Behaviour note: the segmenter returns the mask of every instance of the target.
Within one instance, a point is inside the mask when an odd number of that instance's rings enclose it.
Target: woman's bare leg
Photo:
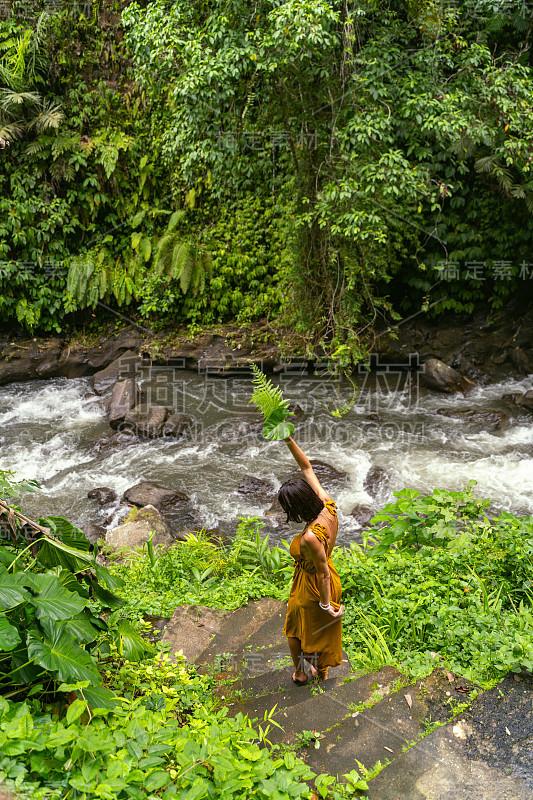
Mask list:
[[[295,670],[293,674],[293,679],[301,681],[305,680],[307,676],[303,668],[303,659],[300,639],[295,637],[287,637],[289,647]]]

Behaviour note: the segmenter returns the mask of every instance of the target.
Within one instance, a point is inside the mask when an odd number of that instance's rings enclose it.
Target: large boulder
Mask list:
[[[377,466],[373,466],[368,472],[363,482],[363,487],[368,494],[374,499],[375,499],[383,495],[388,489],[390,482],[390,477],[387,471],[383,467]]]
[[[166,523],[157,509],[149,505],[137,511],[133,519],[112,530],[108,531],[106,535],[106,541],[113,549],[138,547],[150,540],[151,533],[156,531],[152,541],[153,545],[168,546],[173,544],[174,540],[167,528]]]
[[[244,475],[238,487],[238,492],[254,501],[261,502],[272,502],[276,495],[276,490],[273,484],[268,481],[249,475]]]
[[[126,413],[124,420],[121,424],[121,428],[131,430],[138,436],[151,439],[162,436],[163,428],[170,414],[169,409],[160,405],[148,403],[142,403],[137,406]]]
[[[191,502],[189,497],[185,494],[176,490],[164,487],[152,482],[146,481],[136,484],[125,491],[123,496],[122,501],[141,507],[149,505],[154,506],[161,514],[174,514],[180,512],[189,507]]]
[[[440,360],[436,358],[429,358],[424,364],[421,373],[421,377],[424,384],[429,388],[448,393],[467,392],[475,386],[474,382],[463,376],[457,371]]]
[[[483,426],[484,428],[495,429],[499,429],[507,421],[508,417],[506,413],[502,411],[492,409],[488,410],[464,409],[453,409],[439,408],[437,413],[447,417],[464,421]]]
[[[162,435],[164,436],[184,438],[189,438],[193,437],[196,427],[196,419],[189,415],[176,412],[169,415],[162,428]]]
[[[111,489],[107,487],[98,487],[89,491],[87,497],[90,499],[95,499],[101,506],[107,505],[113,502],[117,499],[117,494]]]
[[[117,429],[124,420],[127,413],[135,407],[138,395],[136,382],[132,377],[116,382],[113,387],[109,408],[109,423],[112,428]]]
[[[23,381],[38,378],[46,378],[57,374],[62,347],[61,340],[54,338],[49,340],[25,340],[14,342],[3,342],[0,348],[0,386],[15,381]]]
[[[103,369],[95,373],[94,378],[94,392],[100,395],[107,391],[118,381],[126,378],[139,377],[142,360],[140,356],[132,350],[127,350]]]

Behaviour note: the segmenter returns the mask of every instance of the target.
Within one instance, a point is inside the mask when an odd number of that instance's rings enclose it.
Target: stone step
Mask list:
[[[281,614],[285,605],[282,601],[272,598],[263,598],[251,601],[245,606],[238,608],[225,618],[219,630],[199,655],[195,658],[195,663],[205,668],[219,659],[226,665],[221,668],[220,672],[224,673],[234,660],[236,651],[241,648],[248,638],[261,628],[264,623],[273,616]]]
[[[338,678],[330,690],[317,694],[310,693],[303,704],[299,704],[297,708],[291,707],[281,709],[275,720],[282,725],[283,731],[277,728],[269,738],[273,744],[278,743],[293,744],[303,731],[325,731],[333,725],[342,721],[347,715],[352,713],[351,709],[365,705],[372,706],[408,681],[394,667],[384,667],[380,672],[363,674],[354,674]]]
[[[339,667],[330,668],[327,680],[319,682],[312,681],[303,686],[297,686],[292,682],[293,664],[288,668],[269,672],[253,678],[245,678],[237,681],[228,687],[222,687],[218,695],[228,706],[228,715],[233,716],[240,712],[253,719],[257,717],[262,720],[265,713],[270,711],[276,706],[274,718],[278,721],[280,716],[286,709],[298,706],[319,693],[326,693],[336,688],[350,672],[349,662],[344,654],[346,660]]]
[[[171,649],[171,659],[175,661],[174,654],[181,650],[186,658],[192,662],[205,650],[211,640],[221,629],[225,620],[232,612],[228,610],[213,609],[208,607],[189,605],[185,605],[176,608],[172,616],[166,624],[161,641],[170,643]]]
[[[305,749],[306,761],[315,772],[336,775],[340,778],[354,769],[358,770],[358,761],[368,770],[372,769],[377,763],[395,759],[402,753],[402,749],[418,739],[426,731],[429,722],[446,722],[451,714],[451,701],[464,702],[465,694],[454,694],[454,686],[449,682],[445,670],[434,670],[429,677],[388,695],[371,708],[351,710],[347,708],[344,720],[324,731],[319,739],[320,748],[309,747]],[[462,680],[462,685],[474,688],[472,683]]]
[[[468,710],[443,727],[436,730],[399,757],[370,782],[366,793],[371,800],[473,800],[533,800],[533,677],[508,675],[497,687],[480,695]]]

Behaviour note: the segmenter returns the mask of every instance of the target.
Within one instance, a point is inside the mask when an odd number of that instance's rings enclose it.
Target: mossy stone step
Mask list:
[[[290,686],[296,689],[303,688],[295,685],[292,680],[294,669],[287,644],[284,651],[277,647],[264,650],[264,658],[256,670],[255,676],[252,672],[253,664],[242,670],[239,677],[233,683],[231,688],[237,691],[247,692],[251,690],[259,694],[272,693],[279,691],[275,686]],[[351,666],[347,654],[343,651],[341,664],[329,669],[327,681],[321,682],[317,685],[331,685],[331,681],[337,681],[351,674]],[[310,665],[305,661],[305,672],[311,677]],[[268,659],[273,664],[272,670],[268,668]],[[284,660],[281,666],[274,666],[280,663]],[[259,672],[264,667],[265,671]]]
[[[351,711],[353,707],[366,705],[372,706],[395,690],[399,684],[408,682],[395,667],[385,667],[379,672],[348,676],[337,679],[336,684],[328,691],[307,697],[304,703],[294,707],[282,709],[274,719],[283,726],[283,731],[276,729],[269,738],[272,743],[282,742],[288,744],[293,743],[304,730],[321,732],[330,728],[334,724],[342,721]],[[354,678],[344,683],[348,677]]]
[[[373,800],[462,800],[533,800],[533,676],[508,675],[498,686],[482,694],[474,701],[469,709],[444,726],[436,730],[385,768],[370,784],[366,794]]]
[[[270,617],[281,613],[284,605],[282,601],[272,598],[262,598],[250,602],[245,606],[238,608],[225,618],[221,628],[195,660],[196,664],[205,668],[208,665],[213,664],[217,658],[226,655],[232,660],[236,652],[252,634],[256,632]]]
[[[226,610],[212,609],[208,607],[188,605],[184,605],[176,608],[171,618],[166,624],[162,637],[162,642],[169,642],[171,647],[171,660],[174,660],[174,653],[181,651],[187,659],[192,662],[204,651],[213,637],[221,630],[225,619],[233,612]]]
[[[387,696],[371,708],[347,713],[344,720],[323,733],[319,749],[306,748],[306,760],[315,772],[326,772],[340,777],[358,767],[358,760],[368,770],[372,769],[377,763],[395,759],[402,753],[402,749],[420,738],[427,730],[428,722],[446,721],[451,717],[453,700],[464,702],[464,694],[453,696],[453,690],[443,670],[437,670],[427,678]],[[472,683],[462,682],[470,688],[474,688]]]

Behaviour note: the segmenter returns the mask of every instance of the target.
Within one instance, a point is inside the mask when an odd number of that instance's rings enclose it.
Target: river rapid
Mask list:
[[[197,432],[191,440],[160,439],[144,440],[122,449],[99,453],[94,450],[98,442],[112,433],[107,422],[106,399],[93,394],[91,378],[60,378],[11,384],[0,388],[0,469],[16,471],[16,478],[36,479],[43,488],[34,495],[24,495],[21,503],[27,515],[63,515],[82,528],[89,523],[114,527],[128,509],[119,499],[127,488],[145,479],[189,494],[206,527],[231,525],[240,516],[263,516],[272,501],[243,495],[237,490],[244,475],[251,475],[271,482],[277,488],[294,470],[293,459],[283,442],[267,442],[258,435],[257,415],[249,404],[251,385],[249,377],[221,379],[193,372],[160,369],[141,382],[146,399],[170,406],[196,417]],[[442,394],[419,388],[415,376],[363,375],[357,379],[358,393],[352,406],[340,419],[330,413],[351,399],[351,386],[322,377],[284,375],[276,377],[288,397],[302,408],[294,437],[310,458],[320,459],[347,475],[325,486],[340,507],[339,545],[358,538],[360,526],[349,513],[357,503],[379,508],[393,497],[393,491],[406,487],[429,493],[435,488],[458,490],[475,478],[475,495],[492,499],[493,509],[504,509],[520,515],[533,513],[533,413],[504,403],[501,395],[531,389],[531,376],[473,389],[467,396]],[[436,410],[465,408],[503,410],[509,418],[498,430],[440,415]],[[362,485],[370,468],[384,467],[390,480],[372,497]],[[112,506],[102,509],[86,496],[89,490],[102,486],[111,487],[119,497]],[[265,528],[274,543],[288,531],[277,527],[267,515]]]

